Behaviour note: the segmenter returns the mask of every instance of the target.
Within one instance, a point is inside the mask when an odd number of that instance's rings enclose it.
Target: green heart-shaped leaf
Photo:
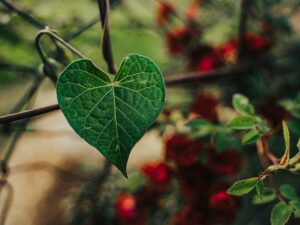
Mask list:
[[[93,65],[92,61],[85,59],[73,62],[63,71],[58,80],[57,85],[57,90],[58,102],[62,111],[73,129],[84,139],[90,144],[96,148],[127,177],[126,167],[129,155],[131,150],[136,143],[143,135],[149,126],[154,122],[161,111],[162,111],[165,100],[165,87],[163,78],[159,69],[152,60],[143,56],[132,54],[125,58],[122,63],[118,72],[113,81],[111,81],[108,75]]]

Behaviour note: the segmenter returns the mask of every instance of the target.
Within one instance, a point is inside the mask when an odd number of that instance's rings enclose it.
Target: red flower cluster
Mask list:
[[[160,26],[164,26],[167,47],[170,54],[183,56],[188,62],[189,69],[200,72],[203,72],[215,69],[223,66],[227,63],[238,63],[237,56],[237,51],[242,41],[244,44],[244,51],[248,57],[256,56],[269,50],[272,45],[273,34],[268,38],[252,33],[248,33],[241,37],[236,37],[219,46],[213,46],[204,44],[201,40],[203,30],[200,23],[197,20],[200,7],[203,1],[197,0],[193,0],[188,6],[183,16],[185,24],[179,27],[177,26],[173,26],[172,20],[170,20],[170,16],[173,12],[174,15],[178,14],[175,8],[172,4],[165,2],[160,2],[158,12],[158,23]]]
[[[226,224],[230,223],[234,220],[236,210],[238,203],[237,199],[227,194],[226,191],[228,189],[229,185],[225,183],[220,183],[221,177],[238,175],[239,170],[242,162],[241,155],[236,151],[229,149],[217,155],[215,148],[211,146],[206,146],[198,141],[192,140],[187,137],[180,135],[175,135],[166,141],[165,148],[166,150],[167,160],[175,162],[174,171],[174,178],[178,181],[181,193],[185,198],[185,203],[181,209],[174,215],[175,223],[177,225],[203,225]],[[182,164],[182,159],[186,154],[189,163]],[[199,152],[197,157],[189,152]],[[181,152],[176,157],[173,156],[177,152]]]
[[[184,166],[188,166],[193,164],[197,161],[199,156],[199,152],[201,151],[201,147],[202,147],[200,142],[196,140],[192,140],[186,136],[180,135],[176,135],[167,139],[165,149],[166,147],[166,158],[169,158],[173,160],[179,165]]]
[[[217,154],[213,148],[212,148],[210,152],[209,153],[208,161],[207,165],[211,171],[215,174],[221,176],[236,176],[240,170],[240,168],[242,161],[241,155],[237,151],[230,149],[226,150],[221,153]]]
[[[167,187],[170,177],[170,171],[166,163],[162,162],[157,162],[159,163],[149,163],[142,166],[141,169],[142,173],[147,177],[150,182],[154,184],[155,188],[159,191],[163,191]]]
[[[177,27],[167,32],[166,37],[166,41],[169,53],[173,55],[178,55],[185,54],[185,51],[187,51],[187,43],[192,44],[196,41],[195,40],[201,32],[201,28],[195,23],[191,22],[190,24],[181,27]]]
[[[218,121],[218,117],[217,110],[218,100],[214,97],[206,93],[200,93],[195,99],[191,106],[191,112],[195,113],[196,114],[200,117],[207,120],[214,122],[216,122]]]

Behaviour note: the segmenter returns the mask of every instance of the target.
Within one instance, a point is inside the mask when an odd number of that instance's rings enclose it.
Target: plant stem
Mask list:
[[[53,68],[51,64],[48,59],[47,55],[43,49],[41,43],[41,39],[44,35],[48,35],[52,38],[59,42],[67,48],[73,53],[79,57],[82,58],[86,58],[82,53],[69,44],[64,40],[57,35],[48,28],[47,28],[38,32],[35,39],[35,43],[37,50],[44,65],[44,72],[56,85],[57,77]]]
[[[28,22],[35,27],[39,29],[42,29],[46,27],[47,26],[38,20],[34,18],[26,12],[16,7],[10,3],[5,0],[0,0],[1,3],[8,9],[12,11],[17,13],[20,16],[26,21]]]
[[[63,39],[68,42],[75,38],[81,34],[85,31],[93,26],[97,23],[98,23],[99,19],[98,17],[91,20],[91,21],[81,26],[75,31],[66,35],[65,35]]]
[[[247,31],[247,24],[250,1],[252,0],[239,0],[241,1],[240,8],[240,12],[239,31],[239,39],[238,54],[238,58],[242,61],[245,55],[245,50],[247,43],[246,43],[247,41],[245,35]]]
[[[0,124],[4,124],[20,120],[37,116],[54,111],[60,109],[59,105],[57,104],[53,105],[52,105],[36,109],[29,110],[21,112],[11,114],[3,116],[0,117]]]
[[[108,0],[97,0],[98,4],[101,23],[103,29],[102,44],[102,54],[108,66],[108,69],[109,73],[114,74],[116,74],[116,70],[114,64],[110,37],[109,26],[108,14],[109,12],[109,4]]]

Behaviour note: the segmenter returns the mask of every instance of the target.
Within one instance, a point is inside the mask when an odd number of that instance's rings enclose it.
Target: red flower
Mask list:
[[[158,2],[157,9],[157,23],[160,25],[165,25],[169,20],[171,15],[174,11],[174,7],[171,3],[167,2]]]
[[[208,166],[212,172],[213,171],[216,175],[223,176],[233,176],[237,175],[239,171],[241,166],[242,160],[241,154],[234,150],[226,150],[219,154],[215,152],[215,149],[211,149],[209,156],[208,162]]]
[[[124,222],[132,220],[136,218],[137,214],[136,202],[135,197],[130,194],[123,193],[119,195],[116,202],[116,213],[119,220]]]
[[[190,204],[185,204],[181,210],[174,214],[175,224],[176,225],[198,225],[202,224],[204,225],[203,221],[206,219],[204,214],[199,210],[195,209],[195,207],[194,206]]]
[[[219,67],[223,64],[223,61],[219,56],[213,49],[212,51],[205,55],[201,58],[199,60],[196,69],[196,71],[203,72],[203,71],[207,71],[215,69]]]
[[[245,44],[244,48],[245,53],[249,56],[251,56],[259,54],[265,51],[269,50],[272,45],[272,41],[270,38],[266,38],[252,33],[248,33],[243,37]],[[226,61],[232,62],[236,61],[237,50],[240,44],[241,40],[240,38],[234,38],[224,43],[224,44],[217,48],[217,50],[220,56]]]
[[[166,140],[165,147],[166,153],[166,157],[175,160],[175,162],[179,165],[186,166],[191,165],[197,162],[199,153],[201,150],[202,146],[200,142],[196,140],[193,140],[186,136],[180,135],[175,135]]]
[[[239,202],[237,198],[233,196],[227,194],[227,192],[226,192],[229,187],[229,185],[225,183],[216,183],[210,188],[209,205],[209,206],[211,210],[211,216],[210,220],[211,224],[227,224],[233,222],[235,217],[237,207],[239,206]]]
[[[166,40],[169,53],[175,55],[181,54],[184,50],[188,49],[189,46],[193,43],[193,39],[199,36],[200,32],[199,27],[194,23],[192,23],[187,26],[183,26],[181,27],[175,28],[167,33],[166,36]]]
[[[168,183],[168,182],[170,178],[170,174],[168,166],[164,162],[160,162],[158,163],[150,163],[142,166],[141,170],[144,175],[160,189],[164,189]]]
[[[237,51],[238,43],[237,39],[233,39],[233,40],[228,41],[224,43],[224,44],[217,48],[218,54],[222,57],[224,61],[230,62],[234,62],[236,61],[236,57]]]
[[[228,194],[227,194],[226,190],[221,190],[213,193],[210,196],[210,207],[220,210],[225,210],[234,211],[238,205],[238,202],[236,198],[235,197]],[[226,189],[229,187],[227,185]]]
[[[200,117],[214,122],[218,121],[218,115],[216,109],[218,102],[214,97],[205,93],[200,93],[195,99],[191,107],[191,111],[194,113],[195,113],[200,116]]]
[[[251,54],[255,54],[260,53],[269,49],[272,45],[272,40],[268,38],[265,38],[255,34],[251,33],[247,33],[244,38],[245,38],[246,44],[245,49],[246,53]]]

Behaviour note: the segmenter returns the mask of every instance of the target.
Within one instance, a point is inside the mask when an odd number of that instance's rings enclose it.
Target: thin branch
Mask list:
[[[91,20],[91,21],[79,27],[77,30],[66,35],[65,35],[63,39],[68,42],[74,39],[78,36],[82,34],[85,31],[93,26],[97,23],[99,22],[99,18],[98,17]]]
[[[218,69],[202,72],[192,72],[188,73],[176,74],[165,76],[165,82],[167,86],[177,85],[179,84],[197,82],[195,81],[200,81],[204,82],[206,81],[215,80],[226,76],[235,75],[241,74],[247,70],[248,66],[235,66],[233,67],[226,67]]]
[[[49,106],[43,107],[36,109],[29,110],[21,112],[11,114],[2,116],[0,116],[0,124],[4,124],[12,122],[37,116],[57,110],[61,109],[60,108],[58,104],[54,104]]]
[[[38,29],[42,29],[46,27],[46,25],[42,23],[42,22],[37,19],[34,18],[26,12],[16,7],[10,3],[5,0],[0,0],[1,3],[8,9],[14,12],[15,12],[25,20]]]
[[[79,57],[80,58],[86,58],[82,53],[75,48],[69,44],[64,40],[53,32],[48,28],[47,28],[38,32],[35,39],[35,44],[38,52],[41,58],[44,65],[44,72],[55,84],[57,80],[57,77],[53,68],[51,64],[48,60],[47,54],[45,52],[41,44],[41,38],[45,35],[49,35],[49,36],[57,41],[67,48],[73,53]]]
[[[31,74],[35,76],[37,76],[38,73],[36,69],[28,66],[15,64],[4,62],[0,62],[0,69],[3,70],[9,71],[22,73],[27,74]]]
[[[109,26],[108,14],[109,12],[109,1],[107,0],[97,0],[98,2],[98,4],[100,15],[101,24],[103,29],[102,48],[102,53],[105,60],[108,66],[109,73],[114,74],[116,74],[116,70],[114,64],[110,37]]]
[[[238,54],[238,58],[241,60],[243,60],[246,46],[247,44],[247,40],[245,35],[247,31],[247,20],[248,20],[250,1],[252,0],[240,0],[241,4],[240,5],[240,12],[239,31],[239,39]]]

